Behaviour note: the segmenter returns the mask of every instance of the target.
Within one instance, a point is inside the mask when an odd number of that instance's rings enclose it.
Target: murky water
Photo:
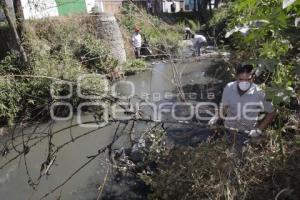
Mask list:
[[[43,177],[36,191],[33,190],[28,184],[28,179],[23,156],[15,160],[0,170],[0,199],[6,200],[33,199],[39,199],[56,186],[60,184],[67,178],[77,169],[87,161],[87,156],[96,154],[98,150],[106,145],[111,141],[117,125],[113,124],[100,130],[95,131],[65,146],[59,152],[56,159],[56,164],[51,167],[50,174],[47,178]],[[176,63],[178,73],[181,77],[183,89],[185,93],[196,93],[185,97],[190,101],[196,102],[203,101],[219,101],[220,96],[228,75],[225,69],[225,64],[218,59],[204,59],[200,62],[183,64]],[[148,98],[149,101],[159,104],[168,101],[173,102],[178,101],[177,97],[176,82],[173,77],[172,68],[168,63],[159,62],[154,65],[153,69],[127,78],[127,80],[132,82],[134,86],[134,93],[143,98]],[[66,199],[79,200],[96,199],[99,192],[97,187],[103,183],[109,165],[107,164],[106,155],[96,159],[77,174],[66,184],[59,190],[44,199],[56,199],[61,194],[62,199]],[[36,179],[39,175],[42,162],[46,159],[48,149],[48,141],[44,140],[30,149],[30,151],[26,156],[29,175]],[[74,138],[93,129],[74,127],[63,131],[53,137],[53,143],[57,146],[69,141],[72,136]],[[105,199],[136,199],[141,198],[136,195],[130,196],[129,188],[125,186],[108,185],[106,191],[112,190],[111,196],[107,195]],[[70,126],[71,122],[60,122],[51,125],[52,131],[61,129]],[[1,166],[16,155],[13,151],[6,156],[0,158],[0,166]],[[128,87],[120,84],[118,89],[123,94],[133,92]],[[38,128],[40,132],[49,132],[49,124],[44,124]],[[117,145],[123,146],[128,144],[128,138],[124,137],[119,140]],[[136,128],[136,132],[145,128],[142,123]],[[24,134],[30,134],[34,127],[25,130]],[[93,120],[93,118],[86,116],[84,120]],[[209,97],[209,93],[214,93],[214,98]],[[15,144],[20,142],[21,138],[15,140]],[[165,114],[166,119],[170,118],[169,114]]]

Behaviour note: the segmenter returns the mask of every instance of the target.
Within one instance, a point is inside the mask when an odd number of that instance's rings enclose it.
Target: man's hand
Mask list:
[[[213,126],[213,125],[217,124],[217,123],[219,119],[219,117],[217,116],[215,116],[211,118],[208,123],[209,126]]]
[[[262,135],[262,131],[261,130],[257,128],[258,129],[254,129],[249,132],[249,137],[254,138],[258,137]]]

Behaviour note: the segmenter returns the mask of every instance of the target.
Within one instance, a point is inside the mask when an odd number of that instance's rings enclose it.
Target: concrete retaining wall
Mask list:
[[[107,43],[110,48],[111,51],[113,56],[117,59],[118,59],[119,63],[123,63],[126,62],[126,54],[123,40],[121,32],[117,22],[113,14],[109,13],[100,13],[97,17],[97,36],[100,40],[101,39]]]

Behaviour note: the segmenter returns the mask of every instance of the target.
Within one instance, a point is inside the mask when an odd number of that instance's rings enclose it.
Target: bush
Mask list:
[[[201,22],[192,20],[187,20],[188,25],[191,29],[191,30],[195,32],[200,30],[200,26],[201,28],[200,23]]]
[[[75,50],[74,53],[76,59],[81,61],[83,65],[87,68],[92,72],[101,73],[107,73],[109,72],[118,65],[118,61],[112,57],[111,58],[110,53],[100,40],[96,40],[90,36],[85,38],[78,46]]]
[[[21,115],[29,120],[37,114],[45,116],[49,116],[49,107],[56,99],[50,94],[51,85],[57,81],[64,81],[73,84],[73,91],[76,91],[76,84],[79,77],[86,74],[91,74],[88,79],[81,84],[82,90],[98,95],[102,94],[107,83],[99,79],[94,73],[108,73],[111,69],[117,65],[117,61],[111,57],[109,52],[102,41],[98,40],[95,36],[95,29],[94,18],[91,16],[82,16],[75,19],[66,17],[46,19],[34,21],[26,21],[24,38],[26,47],[29,54],[29,66],[24,68],[17,53],[12,52],[1,61],[0,66],[0,75],[5,76],[0,81],[0,87],[1,91],[0,100],[0,123],[12,125],[16,117]],[[55,84],[53,89],[56,96],[70,94],[69,87],[62,84]],[[81,100],[75,92],[72,97],[64,101],[68,101],[75,107]],[[7,77],[7,75],[12,75],[12,77]]]
[[[23,65],[20,58],[19,54],[16,52],[13,51],[7,55],[4,59],[0,61],[0,75],[16,74],[20,74],[23,69]]]
[[[0,77],[0,92],[1,90],[0,97],[0,125],[9,124],[7,125],[12,125],[15,118],[18,112],[20,111],[21,107],[20,108],[21,93],[22,91],[19,83],[15,81],[15,79],[14,78],[6,77]]]
[[[279,147],[275,145],[266,146],[263,148],[249,146],[244,159],[240,160],[232,153],[228,144],[222,140],[214,142],[202,144],[194,149],[183,147],[177,147],[168,155],[160,155],[158,161],[158,173],[141,177],[147,184],[151,186],[153,193],[149,195],[149,199],[184,199],[188,200],[197,199],[257,199],[274,199],[276,195],[284,188],[288,188],[288,192],[279,197],[286,197],[289,199],[298,199],[293,197],[299,196],[299,174],[296,170],[300,168],[295,166],[300,157],[295,151],[296,144],[286,145],[286,160],[283,165],[282,158],[279,153]]]
[[[128,60],[124,65],[124,70],[126,75],[130,75],[140,72],[145,71],[147,69],[147,65],[144,60],[138,59],[134,59],[132,60]]]
[[[131,35],[133,31],[135,26],[140,27],[142,36],[148,41],[151,48],[154,54],[162,54],[177,53],[178,48],[179,48],[178,44],[182,37],[182,32],[183,28],[179,24],[174,27],[169,25],[157,17],[148,14],[142,9],[138,10],[135,6],[129,3],[124,6],[122,10],[122,15],[118,16],[121,26],[127,31],[127,35]]]
[[[58,60],[71,59],[75,59],[78,61],[91,72],[102,73],[106,73],[118,65],[117,60],[112,57],[108,49],[101,40],[97,39],[95,35],[96,27],[93,16],[82,16],[82,17],[74,20],[73,18],[64,17],[52,19],[46,19],[39,21],[34,21],[28,22],[25,37],[27,47],[29,48],[33,57],[38,56],[44,56]]]

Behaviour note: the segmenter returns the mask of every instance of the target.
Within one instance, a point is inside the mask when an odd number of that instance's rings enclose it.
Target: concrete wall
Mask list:
[[[122,5],[126,0],[20,0],[23,8],[24,19],[39,19],[48,17],[59,16],[66,16],[74,14],[82,13],[101,12],[116,13],[120,12]],[[142,7],[146,5],[146,0],[136,0],[132,1],[137,5]],[[13,10],[13,5],[12,0],[6,0],[9,6]],[[0,21],[4,21],[4,16],[2,11],[0,9]]]
[[[101,13],[97,16],[97,37],[107,43],[108,47],[109,46],[113,56],[117,59],[118,59],[119,63],[123,63],[126,62],[126,54],[125,50],[124,43],[120,29],[116,20],[113,14],[109,13]]]
[[[38,19],[53,16],[65,16],[78,13],[85,13],[91,11],[91,7],[92,8],[95,1],[91,2],[90,0],[75,0],[77,1],[71,0],[33,0],[35,1],[29,0],[21,0],[25,20],[26,19]]]
[[[21,2],[23,9],[23,14],[25,19],[39,19],[51,16],[59,16],[59,15],[56,2],[55,0],[37,0],[33,1],[29,0],[21,0]]]
[[[27,19],[39,19],[47,17],[56,16],[64,16],[79,13],[88,13],[92,12],[94,8],[101,4],[102,0],[21,0],[21,2],[23,9],[24,18]],[[13,12],[13,5],[12,0],[6,0],[9,6],[12,10]],[[3,21],[4,19],[3,11],[1,9],[0,11],[0,21]]]

